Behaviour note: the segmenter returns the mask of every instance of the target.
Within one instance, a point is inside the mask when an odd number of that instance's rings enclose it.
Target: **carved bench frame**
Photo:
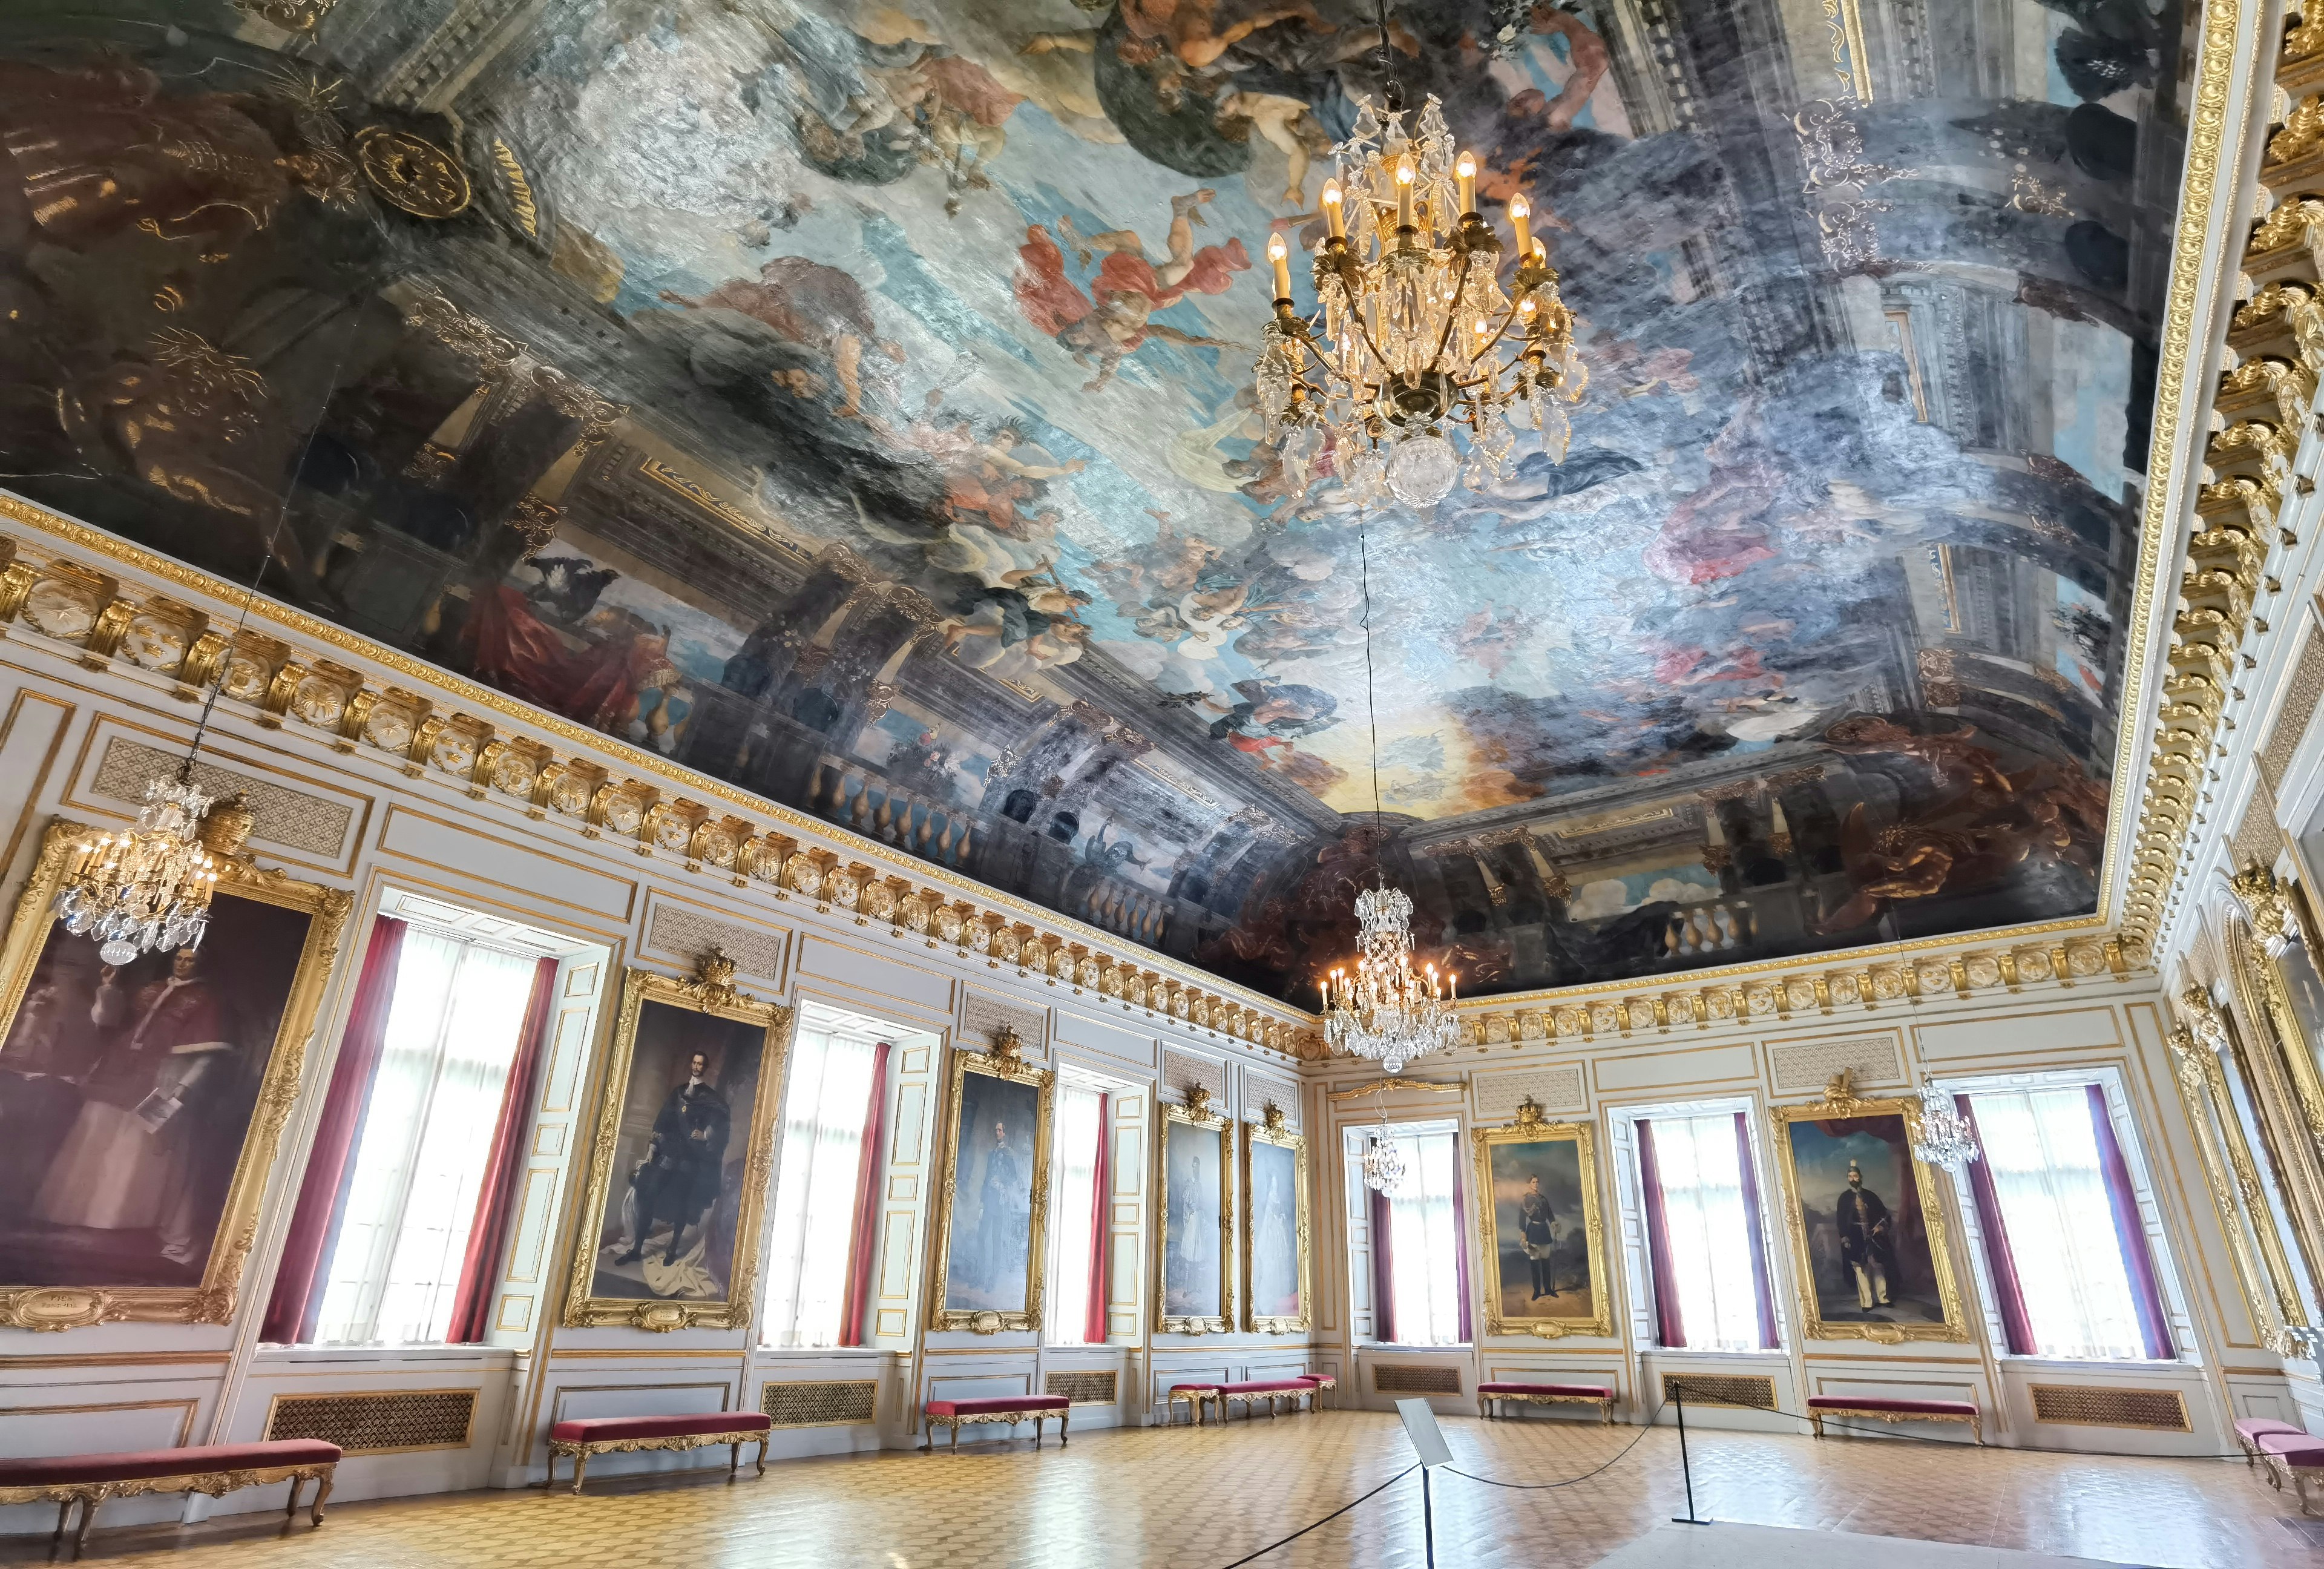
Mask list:
[[[1846,1406],[1811,1407],[1808,1417],[1813,1429],[1813,1435],[1820,1439],[1825,1436],[1823,1423],[1825,1418],[1858,1417],[1874,1419],[1891,1424],[1915,1421],[1965,1422],[1971,1426],[1973,1437],[1978,1445],[1983,1446],[1981,1413],[1973,1407],[1967,1412],[1925,1411],[1903,1411]]]
[[[53,1502],[60,1507],[50,1549],[52,1555],[61,1540],[76,1502],[81,1507],[80,1523],[73,1537],[73,1558],[79,1558],[97,1508],[107,1500],[158,1493],[200,1492],[216,1499],[244,1488],[289,1481],[291,1484],[285,1518],[295,1517],[305,1480],[318,1477],[321,1482],[310,1506],[310,1525],[319,1527],[332,1487],[337,1461],[247,1468],[108,1481],[65,1481],[0,1488],[0,1505]]]
[[[576,1463],[571,1494],[581,1494],[588,1460],[592,1454],[641,1451],[680,1451],[715,1445],[730,1445],[730,1480],[739,1472],[741,1449],[746,1443],[757,1443],[756,1473],[764,1476],[770,1430],[760,1428],[734,1428],[691,1434],[586,1439],[550,1439],[547,1474],[541,1485],[545,1491],[552,1487],[558,1456],[572,1455]]]
[[[921,1453],[933,1453],[933,1432],[939,1423],[950,1427],[950,1450],[957,1452],[959,1427],[964,1425],[985,1423],[1001,1423],[1011,1426],[1028,1419],[1034,1421],[1036,1427],[1035,1448],[1040,1447],[1046,1420],[1053,1417],[1059,1421],[1061,1448],[1067,1444],[1067,1426],[1070,1406],[1061,1409],[1046,1409],[985,1411],[944,1415],[922,1412],[927,1429]]]
[[[1514,1402],[1523,1405],[1549,1405],[1568,1403],[1596,1406],[1600,1408],[1601,1425],[1609,1426],[1613,1423],[1616,1397],[1612,1392],[1603,1396],[1527,1391],[1521,1393],[1480,1393],[1480,1414],[1487,1418],[1495,1417],[1495,1403]]]

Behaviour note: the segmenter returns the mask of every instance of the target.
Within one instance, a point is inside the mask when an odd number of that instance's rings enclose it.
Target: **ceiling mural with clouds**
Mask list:
[[[1303,1003],[1353,938],[1352,891],[1380,869],[1416,897],[1420,945],[1479,991],[1603,980],[2085,912],[2093,907],[2182,126],[2186,14],[2175,0],[1869,0],[1833,9],[1760,0],[1400,0],[1387,10],[1335,0],[254,0],[0,2],[0,432],[9,487],[642,747]],[[1302,310],[1334,153],[1391,76],[1480,154],[1480,209],[1497,226],[1526,197],[1591,377],[1562,462],[1520,440],[1499,475],[1425,508],[1352,505],[1328,457],[1303,477],[1268,447],[1251,377],[1271,300],[1267,242],[1286,238]]]

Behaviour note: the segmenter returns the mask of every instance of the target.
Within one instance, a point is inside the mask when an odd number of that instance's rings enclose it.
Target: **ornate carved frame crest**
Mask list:
[[[1612,1308],[1595,1149],[1595,1129],[1591,1122],[1547,1122],[1539,1103],[1528,1095],[1520,1103],[1516,1121],[1505,1127],[1471,1130],[1476,1181],[1471,1198],[1478,1217],[1484,1301],[1483,1331],[1487,1335],[1530,1335],[1551,1339],[1575,1336],[1608,1337],[1613,1334]],[[1591,1297],[1596,1312],[1589,1318],[1553,1316],[1510,1319],[1501,1317],[1497,1205],[1493,1197],[1491,1151],[1496,1145],[1571,1142],[1576,1146]]]
[[[237,859],[219,859],[217,892],[300,911],[309,917],[306,937],[237,1159],[201,1283],[194,1287],[84,1287],[63,1283],[0,1283],[0,1327],[60,1331],[120,1321],[226,1324],[234,1317],[239,1283],[256,1234],[260,1206],[290,1107],[297,1096],[322,996],[341,948],[353,896]],[[0,1040],[12,1028],[53,921],[52,907],[71,847],[99,830],[87,825],[58,818],[50,824],[29,881],[19,897],[0,956]]]
[[[761,1214],[775,1157],[775,1140],[793,1012],[788,1006],[745,997],[733,990],[733,963],[715,951],[701,959],[696,976],[684,981],[637,967],[627,968],[575,1241],[563,1323],[568,1326],[627,1325],[662,1333],[685,1328],[739,1329],[750,1323],[754,1310]],[[605,1205],[615,1190],[614,1160],[643,1006],[648,1001],[760,1026],[764,1033],[756,1095],[750,1114],[745,1169],[736,1218],[735,1250],[725,1300],[684,1301],[596,1297],[592,1290]]]
[[[1243,1214],[1241,1253],[1245,1330],[1261,1334],[1306,1334],[1313,1321],[1312,1222],[1310,1210],[1308,1150],[1305,1135],[1288,1129],[1282,1108],[1269,1102],[1264,1108],[1260,1124],[1244,1124],[1240,1158]],[[1251,1175],[1253,1147],[1262,1143],[1287,1149],[1295,1152],[1296,1264],[1301,1313],[1296,1315],[1259,1315],[1252,1286],[1256,1215],[1252,1211],[1255,1191]]]
[[[1803,1337],[1810,1340],[1861,1339],[1891,1345],[1916,1340],[1965,1342],[1972,1339],[1955,1272],[1941,1188],[1932,1168],[1910,1155],[1910,1145],[1920,1137],[1918,1097],[1865,1100],[1855,1095],[1849,1070],[1834,1075],[1819,1101],[1768,1108],[1786,1226],[1791,1240],[1802,1311]],[[1803,1217],[1791,1140],[1791,1125],[1796,1122],[1843,1118],[1876,1118],[1894,1115],[1903,1119],[1906,1153],[1927,1234],[1943,1323],[1935,1324],[1832,1323],[1822,1320],[1813,1266]]]
[[[1208,1086],[1194,1084],[1185,1088],[1185,1103],[1164,1103],[1157,1142],[1155,1297],[1155,1318],[1157,1333],[1195,1335],[1229,1333],[1235,1325],[1236,1274],[1228,1264],[1235,1256],[1233,1126],[1223,1114],[1210,1112]],[[1220,1306],[1215,1315],[1173,1315],[1167,1313],[1167,1251],[1170,1239],[1169,1146],[1174,1126],[1210,1129],[1219,1132]],[[1304,1234],[1306,1203],[1303,1181],[1301,1202]]]
[[[1003,1024],[993,1031],[986,1052],[954,1050],[945,1124],[945,1151],[935,1230],[936,1266],[927,1322],[930,1329],[991,1334],[1008,1331],[1038,1333],[1041,1329],[1045,1280],[1046,1235],[1055,1087],[1054,1071],[1031,1066],[1023,1061],[1023,1040],[1012,1025]],[[971,1074],[1035,1084],[1038,1090],[1025,1310],[1015,1312],[948,1307],[951,1231],[958,1183],[962,1115],[966,1077]]]

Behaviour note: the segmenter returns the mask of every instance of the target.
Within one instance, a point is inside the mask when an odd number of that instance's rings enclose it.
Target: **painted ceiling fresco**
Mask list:
[[[2181,132],[2182,14],[2175,0],[1865,0],[1840,8],[1752,0],[1398,0],[1386,31],[1342,0],[215,0],[0,2],[0,432],[8,486],[647,749],[1303,1003],[1352,937],[1351,891],[1379,867],[1415,894],[1418,938],[1477,991],[1586,982],[2086,912],[2093,906]],[[1490,488],[1359,514],[1325,475],[1303,490],[1261,443],[1250,374],[1268,307],[1267,239],[1314,248],[1333,151],[1391,74],[1481,153],[1487,217],[1527,195],[1592,376],[1563,463],[1525,449]],[[1378,662],[1375,808],[1364,622]]]

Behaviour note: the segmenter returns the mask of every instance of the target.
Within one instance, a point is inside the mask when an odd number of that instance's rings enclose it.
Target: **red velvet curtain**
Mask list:
[[[1647,1233],[1658,1344],[1669,1348],[1684,1348],[1686,1341],[1667,1229],[1665,1206],[1650,1122],[1642,1120],[1636,1123],[1643,1201]]]
[[[1737,1112],[1734,1120],[1741,1192],[1751,1251],[1758,1331],[1761,1349],[1778,1349],[1780,1345],[1767,1257],[1759,1186],[1747,1112]]]
[[[1096,1149],[1093,1168],[1091,1257],[1084,1330],[1084,1341],[1090,1345],[1104,1345],[1108,1337],[1110,1182],[1110,1094],[1099,1095]]]
[[[469,1234],[446,1341],[454,1344],[482,1343],[491,1332],[491,1305],[514,1222],[532,1113],[547,1055],[556,1000],[559,962],[553,957],[540,958],[508,1076]]]
[[[1374,1306],[1374,1340],[1384,1344],[1395,1343],[1390,1201],[1386,1194],[1375,1188],[1370,1192],[1370,1207]]]
[[[407,923],[383,915],[375,918],[298,1197],[261,1332],[262,1341],[297,1344],[312,1339],[322,1304],[322,1287],[336,1239],[338,1220],[383,1043]]]
[[[864,1324],[868,1313],[881,1198],[877,1181],[881,1151],[885,1135],[886,1075],[893,1044],[884,1041],[876,1043],[869,1099],[859,1156],[853,1230],[850,1246],[839,1345],[862,1346],[867,1343]]]
[[[2132,1294],[2138,1309],[2147,1356],[2158,1360],[2175,1360],[2178,1352],[2163,1305],[2155,1268],[2123,1152],[2116,1136],[2102,1085],[2092,1084],[2086,1086],[2097,1147],[2109,1196],[2117,1239]]]
[[[1997,1308],[2004,1327],[2006,1348],[2013,1355],[2038,1355],[2038,1343],[2032,1328],[2003,1214],[1987,1163],[1981,1158],[1969,1162],[1969,1172],[1974,1201],[1978,1211],[1988,1272],[1994,1282]],[[1959,1093],[1955,1097],[1956,1111],[1968,1121],[1980,1149],[1982,1144],[1970,1096]]]
[[[1458,1322],[1459,1339],[1462,1344],[1473,1343],[1473,1310],[1471,1301],[1471,1279],[1469,1261],[1462,1171],[1456,1141],[1455,1155],[1452,1164],[1452,1211],[1455,1232],[1455,1269],[1458,1296]]]

